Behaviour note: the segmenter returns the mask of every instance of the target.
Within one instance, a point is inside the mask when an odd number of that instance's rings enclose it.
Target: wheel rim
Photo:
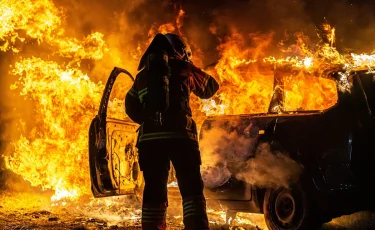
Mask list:
[[[284,190],[277,196],[275,204],[275,212],[278,219],[283,225],[289,225],[290,221],[291,223],[295,215],[296,207],[296,202],[294,198],[289,191],[285,190]]]
[[[276,221],[278,226],[283,229],[294,229],[295,227],[300,225],[301,219],[304,215],[303,206],[303,196],[300,190],[295,188],[288,189],[282,190],[277,193],[274,205],[274,217]]]

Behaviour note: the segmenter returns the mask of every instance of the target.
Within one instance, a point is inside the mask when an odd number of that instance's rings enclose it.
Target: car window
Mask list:
[[[375,83],[374,74],[360,74],[360,80],[362,84],[362,86],[365,92],[368,105],[371,111],[372,116],[375,116]]]
[[[126,118],[124,101],[126,93],[128,92],[131,87],[133,82],[129,79],[129,77],[124,74],[120,74],[115,81],[111,92],[110,97],[108,104],[107,117],[109,118],[113,118],[123,120]]]
[[[287,76],[283,78],[284,86],[284,111],[300,111],[323,110],[331,107],[337,103],[338,97],[336,83],[333,79],[318,77],[310,75],[306,75],[302,73],[296,76]]]

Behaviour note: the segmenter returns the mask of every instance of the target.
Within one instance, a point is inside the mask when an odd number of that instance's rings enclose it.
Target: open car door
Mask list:
[[[123,69],[115,67],[111,73],[105,87],[97,116],[92,121],[89,130],[89,160],[91,183],[91,189],[94,197],[105,197],[110,196],[135,194],[140,191],[143,183],[143,177],[139,169],[137,153],[135,146],[137,137],[138,124],[134,123],[128,118],[120,119],[107,117],[107,114],[110,101],[110,95],[117,77],[121,73],[128,75],[134,82],[134,79],[130,73]],[[125,113],[125,110],[120,112]]]

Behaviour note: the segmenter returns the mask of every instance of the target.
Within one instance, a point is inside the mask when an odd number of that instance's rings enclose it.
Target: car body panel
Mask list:
[[[363,88],[360,79],[367,78],[367,83],[375,87],[373,81],[368,80],[374,76],[363,71],[352,74],[351,79],[353,85],[350,92],[344,92],[338,91],[338,100],[336,105],[323,111],[309,111],[294,113],[276,113],[246,115],[218,116],[208,118],[204,123],[201,130],[201,139],[213,126],[226,127],[228,131],[235,129],[240,133],[244,131],[246,126],[251,123],[255,123],[262,132],[257,142],[269,142],[273,148],[277,149],[281,147],[293,159],[301,163],[311,178],[318,192],[326,194],[337,194],[343,191],[356,191],[360,189],[367,189],[371,187],[371,177],[374,173],[375,152],[372,144],[375,136],[374,116]],[[223,199],[222,197],[211,194],[211,199]],[[368,94],[375,91],[367,85]],[[235,124],[235,128],[227,124],[229,123]],[[370,100],[375,101],[371,95]],[[256,186],[251,187],[256,190]]]

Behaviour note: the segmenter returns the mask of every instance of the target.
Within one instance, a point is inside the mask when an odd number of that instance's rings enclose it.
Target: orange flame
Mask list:
[[[25,0],[21,1],[3,0],[0,6],[0,51],[22,52],[22,43],[32,40],[49,47],[53,56],[61,56],[68,59],[68,63],[59,63],[45,60],[36,56],[19,60],[12,66],[11,74],[20,78],[11,88],[20,91],[20,95],[32,102],[35,112],[26,122],[31,128],[18,139],[13,141],[14,151],[5,153],[6,167],[30,181],[32,185],[55,190],[57,194],[52,198],[57,200],[66,197],[74,199],[83,194],[89,194],[89,175],[87,153],[87,132],[91,119],[95,116],[103,90],[103,83],[95,82],[80,69],[81,60],[85,59],[100,60],[108,49],[103,34],[95,32],[82,39],[67,37],[62,28],[63,13],[49,0]],[[203,120],[205,116],[262,113],[267,111],[272,96],[275,71],[281,66],[289,65],[299,70],[298,74],[291,76],[285,72],[285,110],[292,112],[298,110],[320,110],[331,107],[337,100],[336,82],[330,79],[316,78],[323,70],[339,64],[345,72],[358,68],[370,68],[374,66],[375,56],[366,54],[341,55],[334,46],[335,38],[335,29],[325,24],[324,29],[327,33],[328,43],[323,43],[317,51],[309,50],[302,34],[297,35],[296,46],[301,52],[295,55],[279,57],[270,56],[267,49],[273,38],[273,34],[252,34],[244,36],[234,30],[218,47],[221,56],[213,70],[209,70],[220,82],[221,88],[216,96],[208,100],[192,100],[193,108],[197,120]],[[138,58],[144,48],[158,32],[166,33],[171,32],[182,34],[183,18],[185,13],[181,8],[175,22],[161,25],[152,25],[148,34],[151,39],[139,42],[134,58]],[[113,112],[115,117],[123,118],[123,98],[114,93],[109,109]],[[122,88],[117,91],[126,91]]]
[[[102,34],[95,32],[82,39],[64,37],[64,30],[60,28],[62,14],[50,0],[33,1],[29,0],[21,1],[5,0],[0,7],[0,40],[4,42],[0,49],[4,51],[11,50],[15,52],[23,51],[16,46],[20,42],[25,42],[31,39],[36,39],[39,43],[48,45],[55,55],[70,58],[70,62],[65,65],[35,57],[22,59],[16,62],[11,73],[15,76],[19,76],[19,81],[12,85],[10,89],[18,89],[21,95],[33,103],[35,114],[25,121],[35,126],[13,143],[14,151],[5,155],[6,167],[20,175],[34,186],[40,186],[46,189],[53,189],[57,193],[51,198],[56,200],[66,197],[75,198],[81,195],[90,193],[89,188],[89,177],[87,151],[87,128],[95,114],[104,88],[102,84],[94,82],[78,68],[82,59],[101,59],[106,49]]]
[[[22,176],[34,186],[41,186],[47,189],[52,189],[56,191],[54,199],[65,197],[76,197],[80,194],[89,194],[89,178],[87,150],[87,128],[95,114],[104,88],[101,83],[96,84],[78,69],[72,68],[64,68],[54,62],[47,62],[35,57],[28,59],[24,59],[16,63],[13,74],[20,76],[21,81],[13,85],[11,89],[21,88],[21,94],[32,100],[35,106],[35,127],[28,136],[21,136],[19,140],[14,142],[14,152],[9,156],[5,157],[7,167]]]

